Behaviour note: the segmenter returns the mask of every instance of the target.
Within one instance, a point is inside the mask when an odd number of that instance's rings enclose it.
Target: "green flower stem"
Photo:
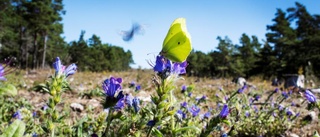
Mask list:
[[[149,137],[151,133],[153,126],[150,126],[149,131],[148,129],[147,137]]]
[[[277,104],[281,104],[286,98],[284,96],[283,99]]]
[[[107,126],[102,136],[105,137],[107,137],[107,134],[109,131],[110,126],[112,121],[112,117],[113,109],[110,108],[108,113],[107,120]]]
[[[238,94],[238,91],[237,91],[235,92],[234,92],[226,102],[228,103],[234,96]]]
[[[54,137],[55,136],[54,127],[51,133],[51,137]]]
[[[273,95],[274,94],[276,93],[274,92],[272,92],[267,98],[264,103],[264,105],[259,109],[261,109],[265,108],[268,103],[267,103]]]

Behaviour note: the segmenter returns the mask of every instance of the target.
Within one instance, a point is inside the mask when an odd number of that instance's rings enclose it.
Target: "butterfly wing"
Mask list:
[[[134,24],[133,24],[131,29],[128,31],[124,31],[120,32],[120,35],[122,35],[122,39],[125,41],[127,41],[127,42],[132,40],[134,36],[134,35],[138,34],[142,34],[143,33],[143,29],[142,25],[136,23]]]
[[[185,20],[184,18],[178,18],[173,22],[163,43],[163,47],[161,53],[163,55],[174,62],[181,62],[185,61],[188,55],[189,55],[192,48],[191,43],[191,39],[190,35],[187,30]]]

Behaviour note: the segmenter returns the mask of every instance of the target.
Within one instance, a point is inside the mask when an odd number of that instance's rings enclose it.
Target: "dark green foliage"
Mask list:
[[[78,42],[72,42],[68,45],[67,43],[61,35],[63,31],[62,17],[66,12],[62,3],[62,0],[5,0],[0,2],[0,58],[1,60],[7,57],[12,56],[17,57],[19,64],[16,65],[22,68],[42,68],[50,66],[54,60],[54,58],[58,56],[67,63],[72,62],[76,62],[80,70],[101,71],[107,70],[112,71],[120,71],[129,69],[131,63],[133,63],[131,51],[125,51],[121,48],[107,44],[103,44],[98,36],[94,35],[90,38],[88,43],[83,39],[84,31],[82,32]]]
[[[194,72],[189,74],[194,74],[198,76],[216,76],[221,77],[240,76],[249,77],[255,75],[261,75],[267,79],[276,76],[281,76],[285,74],[297,74],[300,67],[301,68],[308,68],[309,70],[313,70],[312,75],[318,77],[320,76],[320,69],[316,69],[320,67],[320,20],[320,15],[312,15],[307,11],[306,7],[299,3],[295,3],[295,7],[291,7],[284,11],[278,8],[275,14],[275,18],[271,20],[275,23],[267,26],[268,33],[266,35],[266,40],[262,45],[256,36],[249,36],[245,34],[241,36],[239,45],[234,45],[231,40],[227,37],[224,38],[218,37],[219,43],[216,50],[206,54],[198,52],[192,53],[188,59],[190,66],[189,71]],[[196,59],[200,56],[207,61],[200,61]],[[207,69],[203,69],[205,65]],[[307,70],[303,70],[305,73]]]
[[[129,51],[124,51],[122,47],[113,46],[109,44],[103,44],[98,36],[94,35],[90,38],[88,44],[83,38],[85,33],[86,32],[82,31],[78,42],[75,41],[71,42],[70,47],[69,53],[71,57],[71,62],[76,62],[78,66],[78,69],[82,71],[92,71],[96,72],[109,70],[107,71],[121,71],[129,69],[130,67],[129,65],[133,63],[132,56],[131,52],[128,50]]]
[[[210,68],[212,60],[212,58],[204,53],[203,53],[200,51],[192,51],[188,58],[189,64],[188,69],[191,75],[200,76],[209,76],[210,74],[209,72],[211,71]]]

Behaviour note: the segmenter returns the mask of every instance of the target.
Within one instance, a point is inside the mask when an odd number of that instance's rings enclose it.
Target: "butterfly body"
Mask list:
[[[163,43],[163,46],[161,51],[160,54],[172,61],[175,62],[184,62],[190,53],[192,48],[191,43],[191,39],[190,35],[187,30],[185,20],[184,18],[179,18],[175,20],[171,25],[167,35]]]
[[[139,34],[141,34],[143,30],[143,26],[139,24],[135,23],[134,25],[133,23],[131,30],[127,31],[122,31],[120,34],[122,35],[122,39],[125,41],[127,41],[127,42],[132,40],[134,36],[134,35]]]

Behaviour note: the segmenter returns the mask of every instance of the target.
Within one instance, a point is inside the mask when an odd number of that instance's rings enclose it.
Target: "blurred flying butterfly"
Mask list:
[[[181,62],[185,61],[189,54],[190,54],[192,47],[191,43],[191,39],[190,35],[187,30],[185,18],[178,18],[174,20],[174,21],[171,25],[169,30],[164,40],[162,49],[160,53],[160,55],[162,55],[166,58],[174,62]]]
[[[132,23],[132,27],[131,30],[127,31],[122,31],[121,30],[120,35],[122,35],[122,39],[127,42],[132,40],[134,36],[134,35],[138,34],[142,34],[144,30],[144,29],[143,25],[137,24],[139,23],[134,23],[133,25]]]

